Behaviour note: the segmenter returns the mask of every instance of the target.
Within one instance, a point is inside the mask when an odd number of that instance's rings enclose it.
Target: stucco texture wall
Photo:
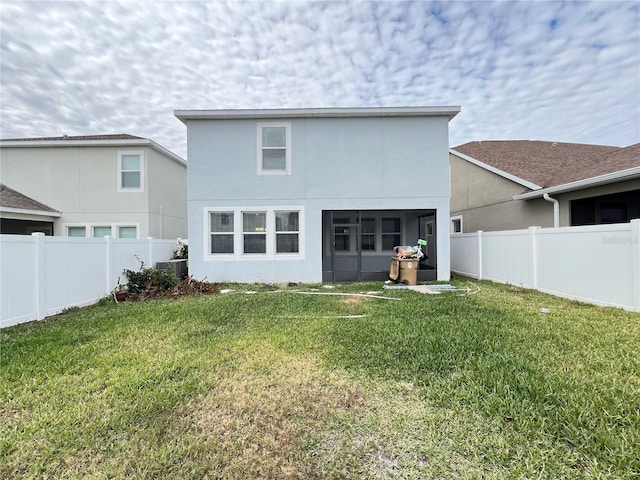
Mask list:
[[[527,192],[526,187],[480,167],[449,153],[449,158],[451,169],[451,216],[462,215],[463,233],[473,232],[478,230],[491,231],[519,229],[534,226],[548,227],[553,226],[553,206],[544,200],[514,201],[512,196]]]

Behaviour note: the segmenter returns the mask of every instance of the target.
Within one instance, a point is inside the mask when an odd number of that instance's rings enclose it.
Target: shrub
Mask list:
[[[148,291],[164,291],[173,288],[180,282],[173,272],[163,271],[153,268],[145,267],[143,261],[140,261],[141,265],[139,271],[124,269],[123,272],[128,280],[128,290],[130,294],[139,294]]]

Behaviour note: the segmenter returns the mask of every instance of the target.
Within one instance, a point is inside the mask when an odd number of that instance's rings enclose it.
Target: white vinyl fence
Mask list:
[[[31,236],[17,235],[0,235],[0,328],[6,327],[33,320],[39,320],[58,313],[68,307],[90,305],[110,293],[119,281],[126,284],[126,279],[122,274],[124,269],[139,270],[141,259],[147,267],[153,267],[157,261],[170,260],[176,247],[176,241],[150,239],[77,238],[46,236],[37,232]]]
[[[620,307],[627,310],[640,311],[640,218],[625,224],[619,224],[554,228],[531,227],[526,230],[451,234],[451,270],[457,273],[479,279],[484,279],[531,288],[563,297],[579,300],[599,305]]]

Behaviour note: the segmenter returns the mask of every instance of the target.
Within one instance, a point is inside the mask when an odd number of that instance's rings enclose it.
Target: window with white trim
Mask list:
[[[118,234],[118,238],[125,238],[136,239],[137,237],[137,227],[135,226],[118,226],[117,229]]]
[[[210,212],[209,217],[210,232],[209,251],[210,254],[234,254],[234,212]]]
[[[112,229],[111,226],[95,226],[93,227],[92,228],[92,236],[95,238],[102,238],[106,236],[111,236]]]
[[[205,213],[207,220],[208,241],[206,245],[206,257],[222,259],[226,257],[237,258],[268,257],[298,257],[302,256],[303,216],[302,209],[271,208],[263,208],[207,209]]]
[[[463,233],[462,216],[455,216],[450,218],[451,232],[452,233]]]
[[[63,224],[67,237],[86,238],[86,237],[101,238],[108,236],[120,238],[126,238],[137,239],[140,227],[139,223],[87,223],[83,224],[79,223]]]
[[[257,157],[257,171],[258,175],[291,175],[291,128],[289,123],[264,123],[262,122],[257,124],[257,142],[258,146]]]
[[[266,224],[267,216],[266,212],[243,212],[243,254],[266,254],[267,248],[267,228]]]
[[[86,237],[86,227],[84,226],[68,226],[67,229],[67,236],[70,237]]]
[[[276,254],[289,253],[299,253],[299,211],[275,211],[275,224],[276,246]]]
[[[123,191],[139,192],[144,190],[144,168],[143,152],[118,152],[118,191]]]

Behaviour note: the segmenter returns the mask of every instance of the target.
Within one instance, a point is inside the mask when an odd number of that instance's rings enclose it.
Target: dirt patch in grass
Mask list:
[[[365,404],[364,396],[356,385],[348,385],[321,369],[313,359],[298,355],[286,355],[263,344],[260,348],[251,347],[241,353],[235,368],[227,369],[219,379],[219,385],[187,406],[189,420],[197,429],[199,435],[215,446],[216,453],[212,459],[210,475],[220,478],[256,478],[267,479],[318,478],[322,477],[313,464],[314,450],[325,423],[335,410],[359,408]]]
[[[361,305],[363,302],[369,300],[365,297],[357,296],[345,296],[341,298],[341,302],[350,307],[355,307]]]

